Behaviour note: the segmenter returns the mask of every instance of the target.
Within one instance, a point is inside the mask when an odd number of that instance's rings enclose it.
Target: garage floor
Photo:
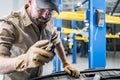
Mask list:
[[[115,56],[114,57],[114,53],[112,52],[107,52],[107,61],[106,68],[120,68],[120,52],[117,52]],[[88,58],[86,57],[79,57],[79,53],[77,56],[77,63],[72,65],[77,68],[77,69],[81,71],[82,70],[88,69]],[[43,75],[46,75],[52,73],[53,66],[53,62],[52,61],[50,62],[44,66],[43,73]],[[73,56],[69,55],[68,54],[67,59],[71,64],[72,60],[72,57]]]

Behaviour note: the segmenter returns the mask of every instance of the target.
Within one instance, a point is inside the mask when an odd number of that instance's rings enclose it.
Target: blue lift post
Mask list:
[[[75,40],[76,34],[73,34],[72,38],[73,42],[72,49],[72,63],[75,64],[76,62],[76,60],[77,56],[76,58],[77,54],[77,41]],[[72,20],[72,29],[77,29],[77,24],[75,20]],[[74,9],[80,7],[85,4],[88,0],[84,0],[81,4],[82,5],[76,6],[74,6],[73,12],[76,10]]]
[[[75,64],[76,63],[76,59],[77,49],[77,41],[75,40],[76,34],[73,34],[72,37],[73,41],[72,50],[72,63]],[[74,19],[72,22],[72,29],[76,29],[76,21]]]
[[[114,38],[114,58],[116,54],[116,48],[117,44],[116,46],[116,40],[118,39]],[[114,24],[114,36],[116,33],[116,24]]]
[[[96,25],[97,21],[96,20],[96,9],[99,9],[104,11],[104,17],[106,13],[106,4],[105,0],[87,0],[89,1],[88,4],[89,2],[89,7],[87,11],[87,17],[89,24],[89,41],[88,48],[88,52],[89,58],[88,56],[89,60],[89,68],[105,68],[106,64],[106,36],[105,38],[106,32],[106,25],[105,16],[104,19],[104,25],[101,27]]]
[[[57,72],[61,71],[61,62],[57,56],[55,54],[53,61],[53,72]],[[54,18],[54,26],[57,27],[58,32],[60,32],[60,37],[62,40],[62,35],[61,31],[62,25],[62,21],[63,20],[59,19]],[[63,11],[62,10],[62,0],[51,0],[54,2],[58,5],[59,12]]]

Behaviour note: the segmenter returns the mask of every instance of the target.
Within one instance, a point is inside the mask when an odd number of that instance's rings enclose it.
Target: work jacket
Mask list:
[[[53,39],[52,39],[52,43],[57,44],[60,42],[57,30],[55,28],[53,25],[53,23],[52,18],[50,21],[43,25],[39,26],[40,28],[31,21],[27,13],[26,12],[26,8],[28,7],[27,3],[24,8],[25,9],[19,10],[21,11],[11,12],[9,15],[2,19],[0,19],[0,56],[16,57],[22,54],[25,54],[28,49],[36,42],[40,40],[50,40],[50,39],[54,37],[55,38]],[[7,74],[4,75],[4,80],[29,80],[29,79],[34,77],[41,76],[42,71],[42,67],[36,67],[38,68],[33,68],[25,70],[26,71],[18,72],[14,72]],[[56,39],[55,36],[56,36],[57,36]]]

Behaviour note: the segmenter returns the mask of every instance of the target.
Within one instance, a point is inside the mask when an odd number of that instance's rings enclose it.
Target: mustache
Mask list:
[[[40,17],[36,20],[40,21],[38,20],[47,21],[48,19],[49,18]]]
[[[41,16],[37,18],[39,19],[43,19],[44,20],[48,18],[46,18]]]
[[[49,20],[49,18],[40,17],[36,20],[39,21],[45,22]]]

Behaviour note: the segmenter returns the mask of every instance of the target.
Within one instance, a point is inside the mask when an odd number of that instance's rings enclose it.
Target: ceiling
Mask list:
[[[73,10],[73,6],[78,5],[76,4],[81,3],[85,0],[63,0],[63,11],[72,11]],[[114,10],[113,9],[118,1],[119,0],[106,0],[106,13],[108,14],[112,14],[110,13]],[[113,14],[113,15],[120,16],[120,0],[119,3]],[[87,3],[78,9],[81,11],[83,11],[87,9],[88,7],[88,1]],[[96,1],[97,1],[98,0],[96,0]]]

